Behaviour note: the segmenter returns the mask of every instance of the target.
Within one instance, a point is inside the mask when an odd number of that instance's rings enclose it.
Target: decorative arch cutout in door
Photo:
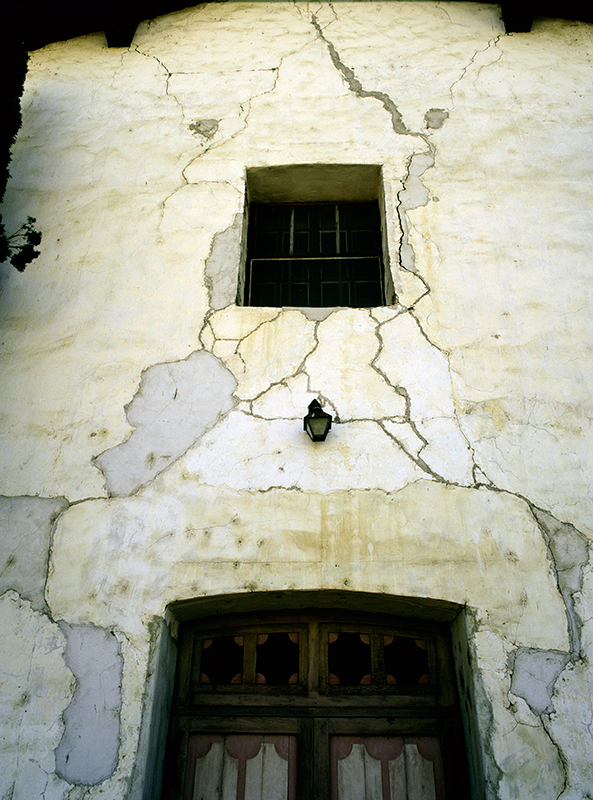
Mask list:
[[[244,614],[185,622],[180,629],[178,665],[163,800],[449,800],[469,797],[463,740],[447,624],[425,620],[310,609],[291,613]]]

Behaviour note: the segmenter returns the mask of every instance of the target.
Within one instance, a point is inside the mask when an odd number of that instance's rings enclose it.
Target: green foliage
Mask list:
[[[35,218],[29,216],[26,222],[19,229],[9,236],[4,235],[6,250],[5,261],[7,257],[10,262],[18,271],[22,272],[29,263],[40,255],[39,251],[34,248],[41,243],[41,233],[34,228]]]
[[[0,68],[2,76],[0,83],[0,107],[2,115],[2,125],[0,125],[0,204],[3,199],[9,174],[8,169],[11,148],[21,124],[20,102],[26,73],[28,56],[24,41],[24,12],[18,4],[7,3],[0,12]],[[0,264],[8,260],[21,272],[40,253],[34,247],[40,243],[41,234],[34,229],[35,218],[28,217],[26,222],[13,235],[7,235],[0,216]]]

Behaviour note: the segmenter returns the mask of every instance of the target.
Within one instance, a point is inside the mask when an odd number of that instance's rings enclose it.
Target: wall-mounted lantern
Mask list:
[[[325,440],[332,424],[332,416],[322,410],[320,403],[314,399],[309,406],[309,412],[304,418],[304,429],[308,434],[312,441],[317,442]]]

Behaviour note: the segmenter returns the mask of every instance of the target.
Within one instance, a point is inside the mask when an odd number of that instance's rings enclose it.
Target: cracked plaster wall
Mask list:
[[[148,680],[154,659],[152,628],[168,603],[184,597],[279,588],[334,588],[435,597],[466,604],[472,616],[466,655],[476,723],[476,773],[488,798],[534,797],[576,800],[592,796],[591,603],[591,354],[588,193],[591,179],[591,25],[539,19],[530,34],[505,36],[497,7],[472,3],[212,3],[141,24],[130,49],[109,50],[100,34],[55,44],[32,54],[5,207],[7,224],[33,213],[43,233],[43,253],[23,275],[1,268],[2,383],[0,481],[10,531],[0,539],[8,635],[21,659],[48,660],[44,686],[59,686],[35,730],[44,758],[16,779],[20,734],[6,756],[15,796],[86,799],[140,797],[149,738],[145,720],[167,706],[165,690]],[[236,307],[247,167],[311,163],[381,164],[388,258],[398,303],[379,309],[261,309]],[[121,700],[107,705],[121,722],[101,743],[97,773],[82,775],[65,765],[72,676],[64,661],[64,639],[54,619],[67,631],[113,631],[121,651]],[[315,396],[338,418],[326,443],[314,446],[303,436],[302,415]],[[96,692],[96,669],[78,666],[80,686]],[[80,691],[70,710],[82,728],[89,720]],[[37,646],[40,629],[59,643],[45,651]],[[7,672],[3,699],[17,692]],[[6,727],[25,729],[11,711]],[[51,514],[63,512],[52,534]]]

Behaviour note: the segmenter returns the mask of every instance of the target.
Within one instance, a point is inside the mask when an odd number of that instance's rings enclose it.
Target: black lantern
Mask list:
[[[309,406],[309,412],[304,418],[304,429],[314,442],[324,441],[331,427],[332,421],[332,416],[322,410],[320,403],[314,399]]]

